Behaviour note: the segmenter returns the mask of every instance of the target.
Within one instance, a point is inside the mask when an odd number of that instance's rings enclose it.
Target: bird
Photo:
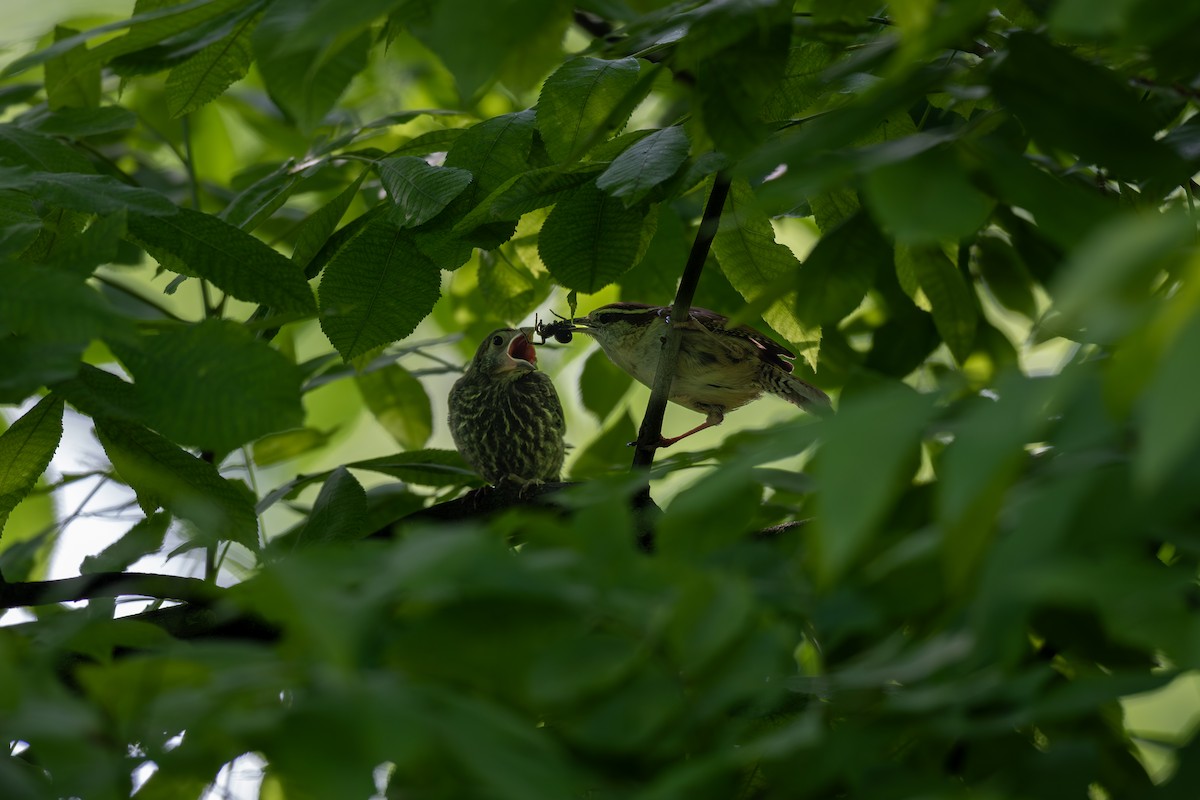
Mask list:
[[[521,329],[503,328],[492,332],[481,342],[463,375],[450,389],[448,422],[455,445],[466,461],[488,482],[495,485],[511,481],[522,486],[558,480],[564,460],[565,419],[559,397],[549,376],[538,370],[536,352],[529,335]]]
[[[811,413],[823,416],[832,412],[831,400],[822,390],[792,375],[794,353],[761,333],[745,325],[729,327],[727,317],[704,308],[692,307],[687,319],[679,323],[682,330],[678,360],[668,400],[706,415],[705,422],[676,437],[661,437],[656,447],[667,447],[702,430],[722,424],[725,415],[769,392]],[[662,344],[670,323],[671,307],[631,302],[618,302],[599,307],[586,316],[573,318],[569,327],[558,322],[543,326],[550,335],[575,330],[593,337],[611,361],[643,385],[652,386]]]

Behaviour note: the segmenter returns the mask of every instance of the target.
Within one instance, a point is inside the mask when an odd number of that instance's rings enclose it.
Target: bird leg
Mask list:
[[[666,448],[702,430],[719,425],[723,422],[724,415],[720,410],[712,409],[708,414],[706,421],[681,435],[669,438],[665,437],[660,434],[659,440],[651,446],[655,448]],[[629,442],[630,446],[634,446],[638,442]]]

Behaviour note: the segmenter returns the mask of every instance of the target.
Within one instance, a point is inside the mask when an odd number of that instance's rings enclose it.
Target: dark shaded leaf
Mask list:
[[[580,187],[569,197],[556,205],[543,225],[539,238],[538,252],[549,271],[562,286],[592,294],[614,281],[634,264],[640,246],[644,213],[640,210],[627,208],[622,202],[589,183]]]
[[[296,545],[302,546],[356,539],[362,537],[367,508],[366,495],[362,487],[345,467],[338,467],[327,478],[304,525],[297,534]]]
[[[1135,98],[1113,71],[1082,61],[1038,35],[1019,31],[1009,38],[1004,58],[998,60],[989,80],[999,99],[1014,111],[1036,139],[1052,147],[1059,148],[1111,169],[1114,173],[1129,179],[1183,176],[1188,170],[1174,151],[1154,138],[1155,128],[1151,119],[1141,111]]]
[[[312,314],[317,308],[302,271],[285,257],[256,238],[210,215],[180,207],[177,213],[169,217],[152,217],[139,214],[130,215],[128,226],[134,241],[169,268],[182,267],[210,281],[220,289],[239,299],[261,303],[283,313]]]
[[[352,359],[379,346],[399,340],[410,334],[432,309],[440,294],[440,269],[418,249],[412,233],[385,219],[378,219],[371,222],[339,251],[326,268],[320,289],[321,327],[344,359]]]
[[[813,326],[828,322],[836,322],[851,313],[861,302],[878,271],[892,267],[892,248],[864,213],[859,212],[824,235],[805,261],[798,274],[796,286],[796,315],[805,324]]]
[[[137,343],[113,343],[113,348],[132,376],[148,424],[177,442],[221,454],[264,435],[299,426],[304,419],[300,401],[300,372],[287,358],[231,321],[207,320],[196,325],[167,330],[141,338]]]
[[[156,513],[140,521],[123,534],[118,540],[96,555],[85,557],[81,563],[80,570],[82,574],[124,571],[144,556],[156,553],[162,549],[166,533],[171,520],[170,515],[163,513]]]
[[[623,151],[597,179],[597,186],[614,197],[621,198],[629,208],[642,201],[654,188],[674,175],[686,159],[690,148],[690,143],[682,128],[670,127],[650,134]]]
[[[102,214],[112,214],[127,210],[133,213],[149,215],[171,215],[176,213],[177,208],[169,199],[155,191],[130,186],[108,176],[54,172],[39,172],[20,167],[0,167],[0,189],[12,189],[22,191],[47,204],[80,211]]]
[[[386,159],[376,164],[381,181],[396,206],[390,214],[391,219],[403,228],[410,228],[424,224],[441,212],[453,199],[462,193],[473,180],[471,173],[461,169],[431,166],[422,158],[406,156]]]
[[[252,496],[243,484],[223,479],[212,464],[189,454],[159,435],[140,425],[109,418],[97,418],[95,422],[97,434],[121,479],[136,491],[141,506],[148,514],[161,507],[193,524],[196,535],[193,545],[200,546],[224,540],[234,541],[252,550],[258,549],[257,523]]]

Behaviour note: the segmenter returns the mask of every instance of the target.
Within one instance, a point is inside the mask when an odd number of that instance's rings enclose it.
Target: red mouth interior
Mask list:
[[[536,364],[536,353],[533,345],[526,336],[522,335],[515,336],[510,344],[508,352],[512,358],[526,361],[532,364]]]

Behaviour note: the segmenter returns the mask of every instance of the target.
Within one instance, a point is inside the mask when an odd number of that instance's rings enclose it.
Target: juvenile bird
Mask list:
[[[489,483],[496,484],[506,480],[522,484],[558,480],[564,457],[564,416],[558,396],[550,378],[537,370],[535,349],[528,336],[518,329],[498,329],[484,338],[462,377],[454,384],[449,395],[449,426],[458,451]]]
[[[668,400],[706,415],[706,422],[674,438],[662,438],[657,446],[666,447],[701,430],[721,424],[725,414],[760,397],[765,391],[820,416],[832,412],[831,400],[822,390],[792,375],[794,354],[774,341],[748,326],[727,327],[728,318],[706,309],[693,307],[687,320],[681,322],[682,336],[676,370]],[[570,329],[591,335],[615,364],[645,386],[652,386],[664,335],[668,329],[671,308],[630,302],[619,302],[597,308],[587,316],[573,319]]]

